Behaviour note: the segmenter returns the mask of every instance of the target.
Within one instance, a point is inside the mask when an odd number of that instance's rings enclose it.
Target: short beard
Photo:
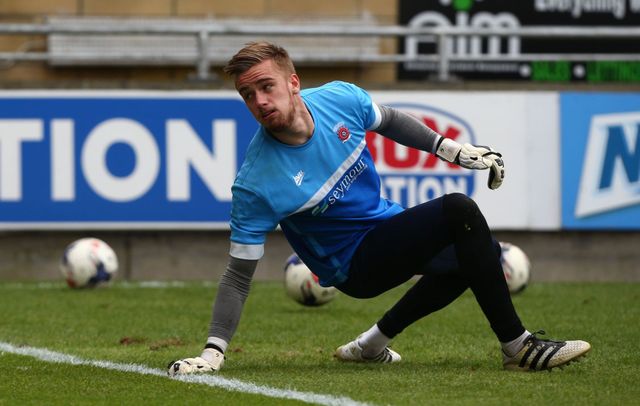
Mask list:
[[[280,133],[286,130],[291,127],[294,121],[297,110],[292,98],[291,100],[289,113],[283,120],[280,124],[276,124],[268,127],[265,125],[264,126],[269,132],[274,133]]]

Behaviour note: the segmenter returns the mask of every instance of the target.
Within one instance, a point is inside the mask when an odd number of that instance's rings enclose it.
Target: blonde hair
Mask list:
[[[266,60],[273,60],[285,73],[290,74],[296,73],[295,68],[291,60],[287,51],[283,48],[277,45],[263,41],[261,42],[252,42],[248,43],[232,57],[223,69],[225,73],[236,77],[245,72],[254,66]]]

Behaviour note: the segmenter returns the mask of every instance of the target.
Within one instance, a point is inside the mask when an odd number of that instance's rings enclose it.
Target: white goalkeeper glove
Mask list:
[[[216,372],[224,365],[224,354],[217,350],[212,348],[205,348],[201,356],[193,358],[187,358],[169,363],[167,372],[169,376],[196,374],[212,372]]]
[[[490,169],[488,181],[488,187],[491,189],[496,189],[500,187],[504,178],[504,163],[500,153],[493,151],[490,147],[472,145],[467,143],[462,145],[455,141],[447,138],[442,138],[437,148],[436,155],[442,159],[455,163],[465,168],[480,170]]]

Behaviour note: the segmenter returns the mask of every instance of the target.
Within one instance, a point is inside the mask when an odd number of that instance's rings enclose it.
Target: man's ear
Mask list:
[[[298,94],[300,91],[300,80],[297,74],[291,74],[290,76],[289,83],[291,87],[291,90],[293,94]]]

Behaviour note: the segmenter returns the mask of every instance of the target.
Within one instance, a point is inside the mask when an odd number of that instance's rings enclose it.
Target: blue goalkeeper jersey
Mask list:
[[[234,183],[231,216],[231,256],[243,259],[259,259],[263,254],[266,234],[280,225],[287,239],[297,254],[319,278],[322,286],[338,285],[346,280],[351,258],[367,231],[380,222],[402,211],[401,206],[380,196],[380,179],[366,145],[366,130],[377,128],[381,119],[379,110],[365,91],[352,84],[336,81],[317,88],[302,90],[301,95],[313,119],[315,127],[312,137],[303,145],[294,146],[281,143],[260,126],[249,146],[245,158]]]

